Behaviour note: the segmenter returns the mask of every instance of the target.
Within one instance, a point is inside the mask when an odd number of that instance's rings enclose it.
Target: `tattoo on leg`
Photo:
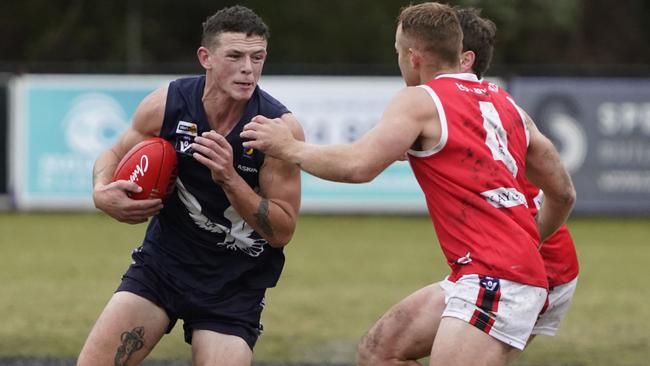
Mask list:
[[[128,332],[123,332],[121,335],[121,343],[118,347],[115,357],[114,364],[116,366],[126,366],[131,355],[142,348],[144,344],[144,327],[135,327],[132,331]]]
[[[259,226],[264,233],[269,236],[273,236],[273,230],[271,226],[268,218],[269,212],[269,204],[268,200],[263,198],[260,203],[258,210],[254,215]]]

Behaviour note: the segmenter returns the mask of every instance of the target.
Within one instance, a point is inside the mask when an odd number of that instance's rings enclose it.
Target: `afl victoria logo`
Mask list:
[[[562,160],[569,172],[573,173],[579,170],[582,166],[585,160],[588,148],[587,141],[587,137],[584,130],[579,121],[581,116],[576,102],[570,97],[566,95],[549,95],[540,102],[534,115],[535,121],[539,129],[548,137],[552,140],[559,152]]]
[[[115,140],[128,126],[129,122],[128,117],[122,107],[115,99],[108,95],[100,93],[86,93],[73,100],[70,108],[64,118],[65,138],[70,149],[78,153],[94,157],[109,147]]]

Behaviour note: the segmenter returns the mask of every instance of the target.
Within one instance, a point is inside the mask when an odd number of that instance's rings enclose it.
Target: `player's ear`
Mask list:
[[[210,60],[211,54],[209,49],[203,46],[202,46],[198,48],[197,53],[197,57],[200,63],[204,69],[211,69],[212,65],[211,66]]]
[[[420,53],[416,50],[412,48],[408,48],[408,55],[411,66],[415,69],[418,68],[421,63],[421,59],[422,57]]]
[[[470,50],[471,51],[466,51],[461,53],[461,72],[472,72],[473,67],[476,57],[475,53],[474,52]]]

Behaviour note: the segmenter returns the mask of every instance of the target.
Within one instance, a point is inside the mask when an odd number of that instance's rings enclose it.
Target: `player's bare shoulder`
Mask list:
[[[400,120],[403,126],[419,131],[417,139],[414,143],[422,148],[436,145],[440,141],[441,128],[438,111],[432,95],[432,91],[426,86],[411,86],[403,89],[396,95],[387,109],[386,113],[391,113],[396,120]]]
[[[168,87],[164,86],[153,91],[144,98],[138,106],[134,114],[132,127],[144,134],[151,135],[158,135],[164,118]]]
[[[387,109],[387,112],[392,112],[406,117],[413,122],[423,125],[429,123],[437,118],[438,114],[437,110],[431,96],[426,87],[416,86],[409,86],[411,87],[406,87],[399,91],[390,103]]]

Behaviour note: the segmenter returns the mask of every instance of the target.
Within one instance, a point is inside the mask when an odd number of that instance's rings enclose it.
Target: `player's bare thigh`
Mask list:
[[[462,320],[452,317],[444,317],[441,321],[438,330],[437,335],[432,348],[429,366],[464,366],[468,365],[479,366],[501,366],[510,364],[521,352],[521,351],[506,344],[487,334],[466,322]]]
[[[146,357],[164,334],[169,326],[169,319],[163,309],[148,300],[129,292],[118,292],[113,295],[96,322],[89,335],[77,361],[77,366],[118,365],[137,365]]]
[[[444,300],[444,292],[437,282],[418,290],[395,305],[379,319],[364,337],[359,345],[357,356],[357,365],[406,365],[411,364],[416,365],[415,361],[429,355],[445,305]]]
[[[236,336],[219,333],[207,330],[194,330],[192,334],[192,354],[193,366],[247,366],[251,365],[252,359],[252,351],[246,342],[241,338]]]

